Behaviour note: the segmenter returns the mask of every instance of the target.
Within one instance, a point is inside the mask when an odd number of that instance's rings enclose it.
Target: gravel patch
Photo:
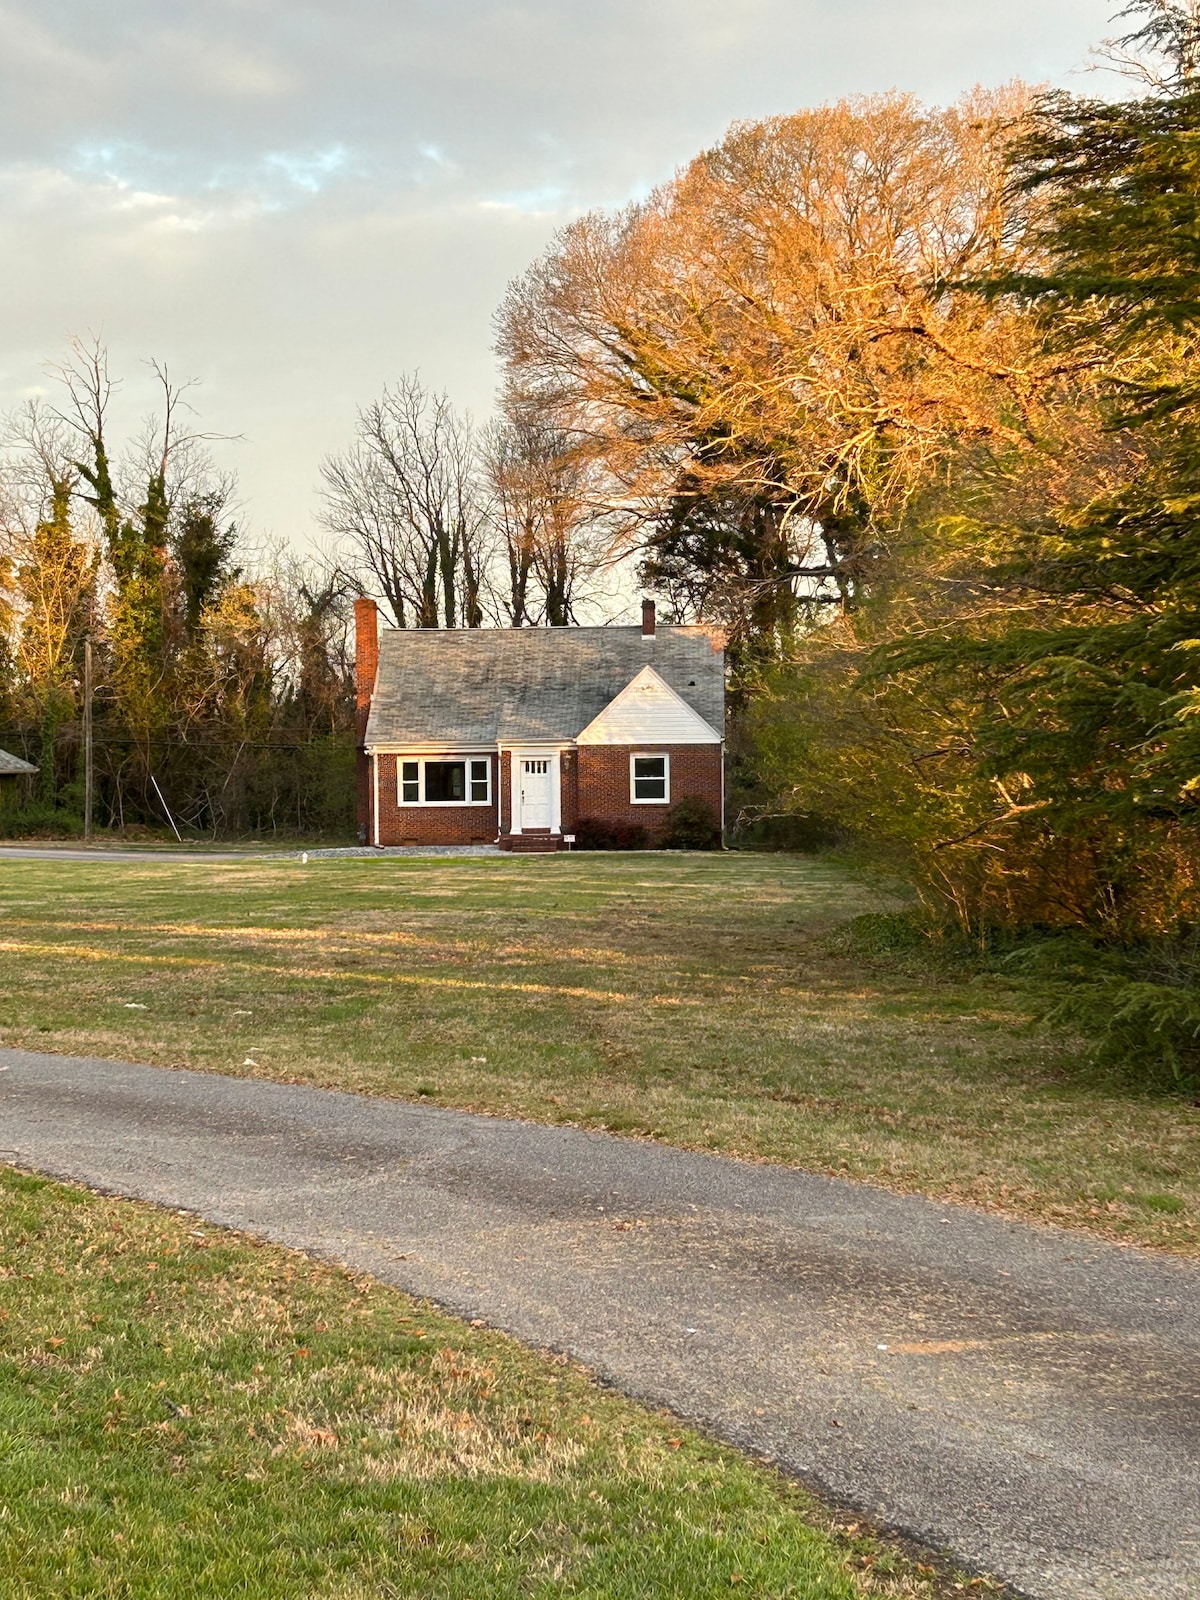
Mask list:
[[[432,846],[403,846],[377,847],[361,846],[312,849],[304,852],[297,852],[297,856],[302,859],[333,858],[496,856],[503,854],[496,845]]]

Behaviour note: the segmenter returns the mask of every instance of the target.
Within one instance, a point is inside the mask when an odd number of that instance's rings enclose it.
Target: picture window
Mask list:
[[[398,763],[398,796],[400,805],[487,805],[491,803],[491,760],[485,758],[406,760]]]
[[[452,803],[465,801],[465,762],[429,761],[424,763],[424,799],[426,803]]]

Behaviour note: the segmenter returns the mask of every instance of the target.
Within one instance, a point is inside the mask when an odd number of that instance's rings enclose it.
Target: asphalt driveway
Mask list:
[[[308,1088],[0,1049],[0,1159],[200,1213],[209,1219],[331,1257],[536,1344],[568,1352],[628,1392],[668,1407],[893,1525],[1047,1600],[1196,1600],[1200,1595],[1200,1270],[1167,1259],[854,1184],[574,1130],[549,1128]]]

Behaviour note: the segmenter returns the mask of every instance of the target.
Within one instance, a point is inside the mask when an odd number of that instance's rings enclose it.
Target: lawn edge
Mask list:
[[[344,1087],[280,1074],[267,1075],[173,1063],[82,1056],[62,1050],[40,1049],[4,1041],[0,1032],[0,1049],[22,1050],[29,1054],[75,1060],[91,1059],[170,1072],[190,1072],[242,1081],[269,1083],[352,1096],[363,1099],[464,1114],[495,1121],[547,1128],[571,1128],[617,1140],[805,1174],[901,1197],[911,1197],[1071,1238],[1096,1240],[1111,1247],[1192,1265],[1200,1265],[1200,1242],[1182,1246],[1127,1237],[1099,1225],[1086,1226],[1050,1220],[1015,1207],[1009,1208],[922,1187],[885,1182],[874,1176],[854,1176],[834,1169],[811,1167],[750,1152],[666,1139],[646,1133],[613,1130],[602,1123],[573,1117],[550,1120],[510,1114],[469,1104],[448,1104],[430,1095],[413,1098]]]
[[[1032,1600],[1027,1592],[965,1562],[948,1549],[930,1545],[911,1529],[887,1522],[829,1490],[816,1476],[793,1470],[663,1403],[655,1402],[597,1372],[563,1349],[527,1342],[502,1325],[485,1318],[466,1319],[461,1310],[432,1296],[415,1294],[318,1249],[292,1245],[214,1219],[194,1208],[154,1201],[108,1186],[83,1181],[48,1168],[0,1158],[0,1170],[47,1181],[58,1187],[183,1221],[191,1218],[241,1246],[274,1250],[335,1271],[352,1283],[368,1282],[383,1292],[402,1297],[416,1308],[427,1307],[459,1324],[466,1336],[482,1331],[510,1342],[543,1361],[571,1368],[596,1389],[613,1395],[653,1416],[669,1419],[717,1448],[735,1452],[781,1486],[800,1489],[811,1504],[798,1508],[797,1515],[828,1538],[857,1583],[871,1576],[872,1559],[880,1550],[901,1562],[900,1577],[929,1583],[931,1600],[951,1600],[965,1592],[997,1600]]]

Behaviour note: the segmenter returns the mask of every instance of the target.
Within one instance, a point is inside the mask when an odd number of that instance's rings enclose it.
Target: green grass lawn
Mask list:
[[[557,1122],[569,1122],[805,1166],[1187,1252],[1200,1248],[1200,1112],[1182,1100],[1136,1093],[1087,1069],[1079,1041],[1029,1026],[1033,991],[1017,980],[864,956],[836,930],[881,900],[836,864],[788,855],[619,856],[148,863],[0,862],[0,1042],[319,1084]]]
[[[7,1600],[447,1600],[549,1600],[549,1596],[689,1600],[732,1593],[762,1600],[862,1600],[863,1596],[934,1597],[991,1586],[955,1581],[832,1519],[777,1474],[592,1384],[582,1372],[480,1327],[469,1327],[401,1294],[278,1248],[257,1245],[185,1217],[0,1170],[0,1590]]]

